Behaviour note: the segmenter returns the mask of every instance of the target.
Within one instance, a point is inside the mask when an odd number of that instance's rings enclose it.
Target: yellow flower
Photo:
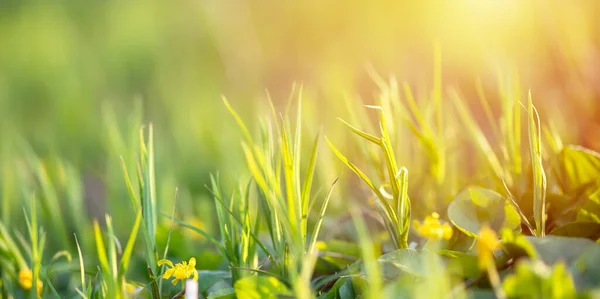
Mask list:
[[[483,226],[480,231],[477,243],[478,260],[480,268],[484,269],[487,268],[490,263],[494,262],[495,258],[492,252],[500,247],[500,243],[497,236],[495,232],[487,226]]]
[[[29,290],[32,288],[33,282],[33,274],[31,270],[32,269],[23,269],[19,271],[19,284],[21,288],[25,290]],[[38,277],[37,282],[37,294],[41,294],[43,288],[43,284],[42,282]]]
[[[173,276],[174,278],[172,282],[173,285],[177,285],[178,281],[187,279],[193,276],[193,279],[197,281],[198,279],[198,274],[195,268],[196,264],[196,260],[193,256],[188,262],[184,261],[175,265],[171,261],[167,260],[162,260],[158,261],[158,266],[163,266],[161,265],[166,264],[169,268],[162,276],[163,279],[169,279]]]
[[[419,234],[424,237],[433,240],[438,240],[443,239],[448,240],[452,237],[453,231],[451,226],[447,223],[441,224],[439,220],[439,214],[435,212],[430,216],[427,216],[424,221],[420,223],[416,220],[413,221],[413,225]]]

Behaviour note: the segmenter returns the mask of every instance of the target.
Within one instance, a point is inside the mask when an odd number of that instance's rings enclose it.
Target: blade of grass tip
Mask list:
[[[381,139],[372,135],[362,131],[351,125],[347,122],[341,118],[337,118],[353,132],[359,136],[379,146],[381,145]]]
[[[456,89],[452,89],[450,92],[450,97],[453,101],[459,115],[468,131],[469,131],[472,138],[486,157],[491,168],[498,178],[503,178],[507,180],[509,184],[513,181],[510,177],[505,177],[503,168],[496,154],[493,150],[485,136],[475,121],[465,105],[461,97]]]
[[[326,141],[331,149],[334,153],[339,159],[365,182],[370,188],[379,198],[383,198],[383,196],[379,190],[363,172],[355,165],[346,158],[333,144],[327,137],[325,137]]]
[[[94,233],[96,244],[98,258],[103,273],[107,274],[110,273],[110,268],[106,251],[103,240],[102,235],[99,224],[97,220],[94,220],[93,223]]]
[[[376,255],[364,221],[360,216],[360,212],[357,207],[353,206],[350,211],[356,231],[359,243],[368,283],[367,293],[365,298],[377,299],[383,284],[378,262],[376,259]]]
[[[308,252],[310,255],[315,254],[316,245],[317,239],[326,211],[328,204],[332,194],[333,190],[339,179],[339,177],[335,179],[335,180],[330,187],[327,195],[325,198],[324,202],[322,203],[320,211],[318,216],[317,221],[313,230],[312,238],[309,244],[309,248]]]
[[[18,231],[15,231],[15,235],[18,242],[21,246],[22,247],[25,254],[30,257],[32,256],[32,250],[30,245],[26,240],[24,236]]]
[[[126,186],[130,196],[130,200],[133,209],[136,214],[138,210],[140,205],[140,202],[133,188],[130,177],[128,173],[127,167],[124,160],[122,156],[120,156],[121,164],[124,175]]]
[[[247,142],[251,144],[254,144],[252,137],[252,136],[244,123],[237,113],[230,104],[227,99],[223,96],[222,95],[222,99],[226,107],[230,113],[234,118],[238,124],[238,125],[241,129]]]
[[[292,87],[288,96],[287,103],[286,101],[286,106],[284,112],[285,115],[289,115],[293,101],[293,99],[299,84],[295,81],[292,82]]]
[[[499,132],[498,126],[495,120],[488,100],[483,89],[483,85],[480,78],[478,77],[475,84],[477,94],[484,111],[489,123],[492,127],[492,131],[496,140],[501,140],[500,130]]]
[[[309,204],[310,195],[312,186],[312,182],[314,175],[321,133],[321,130],[314,141],[310,160],[306,174],[303,184],[301,193],[302,213],[302,222],[301,224],[303,245],[306,241],[307,227]]]
[[[531,91],[529,91],[528,100],[528,130],[531,160],[534,177],[534,199],[534,216],[538,233],[541,237],[545,236],[545,210],[546,200],[545,196],[546,188],[546,179],[542,163],[541,144],[540,136],[541,136],[539,115],[532,102]]]
[[[125,280],[125,275],[128,269],[129,264],[133,249],[137,236],[141,221],[142,217],[141,212],[138,212],[132,229],[127,243],[125,249],[121,258],[120,265],[118,272],[118,277],[117,277],[119,284]]]
[[[334,153],[339,159],[365,182],[376,195],[375,200],[382,213],[384,222],[388,231],[392,234],[391,237],[396,240],[398,232],[396,228],[397,218],[394,211],[390,205],[384,200],[384,196],[381,192],[361,170],[355,165],[346,158],[331,142],[326,136],[325,138],[327,142]],[[395,242],[398,247],[399,243]]]
[[[422,113],[418,106],[416,102],[410,86],[407,82],[403,82],[403,87],[406,99],[407,99],[408,105],[411,112],[416,121],[416,122],[420,129],[427,133],[425,134],[430,134],[429,127],[426,123]]]
[[[284,172],[287,200],[287,212],[292,228],[292,233],[294,234],[299,233],[298,229],[300,225],[298,217],[299,210],[296,206],[298,202],[296,189],[298,185],[296,182],[296,171],[294,165],[294,160],[292,150],[289,143],[289,136],[285,124],[282,124],[281,138],[282,142],[282,154],[284,165]]]
[[[82,292],[83,294],[87,294],[87,290],[85,280],[85,267],[82,253],[80,244],[79,243],[76,234],[74,234],[74,236],[78,252],[79,258],[80,273],[81,275]],[[81,296],[85,298],[87,296]]]
[[[384,80],[382,76],[376,71],[374,66],[370,63],[365,65],[365,70],[369,77],[370,77],[380,90],[386,90],[387,88],[386,80]]]

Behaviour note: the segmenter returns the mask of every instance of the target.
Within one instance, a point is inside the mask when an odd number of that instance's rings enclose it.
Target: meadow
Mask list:
[[[343,1],[281,2],[230,0],[216,2],[182,1],[176,5],[161,1],[47,2],[7,0],[0,5],[0,298],[342,298],[600,298],[600,144],[597,133],[600,126],[600,26],[596,1],[554,2],[485,1],[348,3]]]

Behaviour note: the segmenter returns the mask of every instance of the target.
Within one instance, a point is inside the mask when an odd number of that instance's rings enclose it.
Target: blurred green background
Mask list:
[[[233,0],[211,1],[1,1],[0,5],[0,140],[2,152],[2,220],[16,227],[23,224],[21,203],[35,191],[44,195],[44,174],[51,183],[72,231],[85,230],[86,218],[101,218],[106,211],[114,216],[117,227],[131,227],[131,216],[119,157],[123,155],[130,172],[134,173],[140,126],[152,122],[155,134],[157,186],[161,210],[171,212],[176,185],[180,189],[179,216],[191,219],[213,232],[213,202],[204,186],[209,182],[209,174],[219,172],[224,186],[233,186],[238,179],[245,178],[245,165],[241,155],[239,130],[220,99],[226,95],[248,124],[267,114],[266,89],[280,111],[284,109],[294,82],[303,84],[307,129],[313,136],[321,126],[329,137],[342,143],[348,134],[335,120],[348,114],[343,97],[359,95],[367,103],[374,102],[376,87],[366,70],[371,68],[384,76],[391,75],[416,87],[418,95],[429,92],[433,80],[433,48],[437,42],[442,52],[443,86],[458,86],[469,100],[475,101],[475,81],[479,78],[492,102],[499,100],[498,86],[507,78],[516,78],[523,96],[531,88],[542,117],[551,120],[566,141],[600,149],[600,143],[594,132],[600,127],[600,31],[599,5],[597,1],[560,2],[480,1],[380,1],[255,1]],[[320,174],[328,183],[344,169],[325,152]],[[343,201],[332,201],[332,210],[343,208]],[[174,250],[193,250],[198,247],[181,245]],[[212,267],[204,259],[198,267]],[[60,242],[49,242],[49,246],[59,248]],[[182,235],[180,242],[193,242]],[[35,170],[40,164],[45,174]],[[343,187],[341,193],[352,193]]]

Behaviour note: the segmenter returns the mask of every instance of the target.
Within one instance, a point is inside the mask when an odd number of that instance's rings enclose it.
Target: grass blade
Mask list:
[[[541,133],[539,116],[532,102],[531,92],[529,92],[527,109],[528,111],[528,125],[529,145],[533,174],[533,179],[534,183],[533,190],[533,195],[534,217],[536,224],[536,229],[539,236],[543,237],[545,234],[545,227],[546,217],[545,213],[546,209],[546,178],[542,162],[541,143]]]

